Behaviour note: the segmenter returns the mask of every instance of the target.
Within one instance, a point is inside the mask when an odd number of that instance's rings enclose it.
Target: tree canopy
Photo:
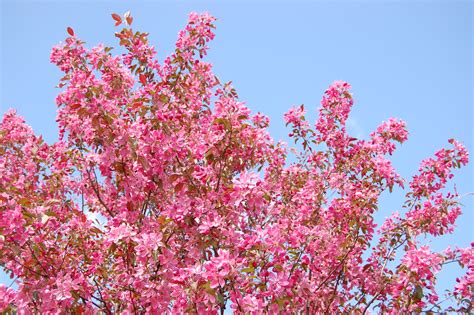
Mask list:
[[[382,312],[397,313],[450,310],[470,313],[474,274],[474,248],[449,248],[437,253],[421,241],[423,235],[437,236],[454,232],[454,224],[461,212],[458,193],[445,191],[453,170],[468,163],[468,153],[461,143],[451,138],[449,145],[421,163],[418,173],[408,183],[396,172],[389,159],[397,145],[408,139],[404,121],[391,118],[384,122],[365,140],[352,137],[345,128],[353,102],[350,84],[336,80],[324,93],[316,123],[307,122],[303,105],[290,109],[283,117],[291,129],[290,135],[299,146],[294,163],[287,163],[288,149],[284,142],[275,142],[268,134],[269,118],[260,113],[253,114],[240,100],[232,84],[221,82],[205,59],[208,42],[214,38],[215,19],[208,14],[191,13],[186,27],[179,33],[175,51],[160,64],[145,32],[133,31],[131,13],[111,15],[117,26],[124,25],[115,35],[126,53],[114,55],[112,47],[97,46],[89,50],[69,26],[65,42],[52,49],[51,60],[65,74],[58,85],[62,90],[57,97],[59,141],[47,145],[13,110],[6,113],[0,125],[0,264],[17,281],[17,289],[0,285],[0,309],[7,313],[57,313],[61,311],[77,313],[219,313],[230,307],[235,313],[353,313]],[[437,273],[449,262],[468,268],[448,294],[455,306],[444,307],[435,288]],[[406,189],[405,204],[379,227],[373,222],[381,194],[397,186]]]

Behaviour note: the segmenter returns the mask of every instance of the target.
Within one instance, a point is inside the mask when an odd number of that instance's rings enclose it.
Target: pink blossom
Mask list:
[[[420,242],[423,234],[435,236],[453,232],[462,208],[457,194],[446,190],[447,183],[454,175],[453,170],[468,163],[468,153],[461,143],[450,139],[451,148],[442,149],[424,161],[408,187],[404,205],[383,222],[377,235],[376,211],[382,211],[381,195],[404,183],[389,158],[396,148],[394,142],[405,142],[408,136],[404,121],[390,118],[376,129],[366,141],[349,135],[345,125],[354,102],[348,82],[336,81],[325,91],[314,127],[306,119],[304,105],[291,108],[284,116],[297,147],[274,141],[269,134],[269,118],[259,113],[253,115],[230,82],[221,83],[204,57],[214,36],[215,19],[208,14],[191,13],[184,29],[179,33],[174,52],[160,63],[146,33],[132,29],[131,17],[128,12],[123,16],[112,14],[114,21],[128,24],[115,34],[125,53],[118,55],[102,45],[89,49],[74,35],[52,49],[51,60],[64,74],[59,85],[62,89],[56,99],[60,141],[47,145],[14,111],[7,111],[0,124],[0,265],[16,279],[17,290],[0,286],[0,309],[5,312],[54,314],[63,311],[80,314],[111,313],[135,314],[204,313],[217,314],[227,308],[238,314],[363,313],[372,309],[388,314],[419,313],[433,308],[440,300],[435,289],[437,274],[446,263],[456,263],[466,270],[450,293],[458,302],[457,310],[462,311],[462,300],[470,297],[473,280],[473,250],[456,248],[437,253]],[[295,153],[289,164],[288,152]]]

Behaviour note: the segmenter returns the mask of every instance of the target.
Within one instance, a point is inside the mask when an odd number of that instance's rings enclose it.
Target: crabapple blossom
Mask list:
[[[304,105],[293,108],[283,116],[297,145],[295,162],[289,164],[287,144],[273,141],[268,132],[269,119],[261,113],[253,114],[239,98],[235,89],[214,75],[211,63],[204,61],[210,41],[214,38],[215,18],[207,14],[191,13],[186,27],[179,32],[175,51],[158,63],[155,48],[148,42],[148,34],[131,29],[133,19],[128,12],[123,17],[113,14],[116,25],[126,24],[116,35],[124,54],[112,55],[112,48],[101,45],[89,49],[70,27],[65,41],[52,49],[50,60],[63,72],[56,101],[59,141],[48,145],[13,110],[6,112],[0,124],[0,264],[17,285],[11,288],[0,284],[0,309],[8,314],[57,313],[114,314],[223,313],[226,308],[238,314],[252,313],[315,314],[386,312],[394,314],[444,309],[435,288],[437,275],[445,264],[455,262],[468,271],[457,276],[457,284],[449,293],[458,312],[470,312],[474,277],[473,246],[436,252],[423,242],[423,235],[439,236],[453,231],[461,210],[458,194],[447,191],[446,184],[453,176],[453,170],[468,163],[468,154],[462,143],[449,139],[450,146],[422,162],[418,172],[407,186],[388,158],[409,137],[404,121],[391,118],[382,124],[365,141],[349,135],[345,125],[354,102],[350,84],[339,80],[330,85],[322,97],[318,120],[313,124],[306,121]],[[379,228],[374,219],[381,194],[396,187],[406,190],[405,202]]]

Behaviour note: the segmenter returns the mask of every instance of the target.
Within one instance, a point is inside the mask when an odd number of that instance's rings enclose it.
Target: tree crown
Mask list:
[[[212,73],[212,65],[204,60],[213,32],[215,19],[207,14],[191,13],[186,28],[179,33],[175,51],[159,64],[146,33],[132,30],[132,16],[112,14],[117,26],[126,25],[115,35],[127,53],[113,56],[111,47],[98,46],[88,50],[70,27],[65,42],[52,49],[51,60],[64,74],[56,102],[58,106],[59,142],[49,145],[36,135],[13,110],[5,114],[0,126],[0,263],[17,281],[18,289],[0,286],[0,308],[8,312],[54,312],[61,309],[91,313],[222,312],[227,306],[237,313],[274,312],[338,313],[375,311],[414,312],[442,309],[435,287],[437,273],[445,263],[455,262],[469,270],[448,295],[457,301],[456,311],[471,311],[474,251],[470,247],[434,252],[420,241],[420,235],[438,236],[453,232],[455,220],[461,213],[458,194],[444,191],[447,181],[453,177],[452,170],[468,163],[468,153],[461,143],[449,139],[450,147],[423,161],[418,172],[407,185],[387,158],[409,137],[403,121],[392,118],[381,124],[366,140],[354,138],[345,129],[353,101],[348,82],[336,81],[325,91],[316,123],[306,121],[304,105],[291,108],[283,117],[291,129],[290,137],[302,146],[296,153],[296,162],[287,165],[287,147],[281,142],[275,143],[268,134],[269,118],[259,113],[252,115],[230,83],[223,83]],[[407,190],[405,204],[377,229],[374,219],[381,193],[399,186]]]

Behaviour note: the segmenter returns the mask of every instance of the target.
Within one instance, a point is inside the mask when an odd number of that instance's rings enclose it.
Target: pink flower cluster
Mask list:
[[[203,60],[212,39],[215,19],[207,14],[191,14],[184,30],[179,33],[175,51],[160,64],[146,33],[131,30],[132,17],[127,13],[124,18],[128,25],[115,34],[126,54],[113,56],[110,48],[100,46],[88,50],[71,29],[65,43],[53,48],[50,59],[64,74],[59,86],[63,88],[57,98],[60,141],[49,146],[13,111],[6,112],[0,126],[0,263],[16,283],[15,289],[0,286],[0,311],[22,314],[68,312],[82,314],[223,313],[226,308],[238,314],[252,313],[361,314],[371,310],[395,314],[427,311],[440,301],[434,289],[437,274],[444,263],[455,262],[467,270],[450,293],[458,303],[457,310],[463,311],[463,302],[472,292],[474,263],[472,248],[434,252],[417,237],[425,232],[437,236],[451,231],[461,210],[456,194],[440,194],[456,168],[466,164],[469,156],[461,144],[451,139],[454,148],[438,151],[434,158],[425,160],[410,185],[404,210],[384,221],[377,239],[374,215],[379,209],[380,194],[404,183],[388,158],[395,150],[394,142],[404,143],[408,134],[403,121],[390,119],[373,132],[369,140],[355,139],[344,128],[354,102],[348,82],[336,81],[325,91],[315,128],[306,121],[304,106],[295,107],[283,116],[292,127],[292,138],[302,146],[294,149],[296,161],[288,165],[286,144],[274,142],[268,134],[269,118],[259,113],[252,115],[230,83],[223,83],[213,74],[211,64]],[[399,266],[394,266],[395,257],[402,257]],[[113,19],[120,25],[121,16],[114,14]]]

